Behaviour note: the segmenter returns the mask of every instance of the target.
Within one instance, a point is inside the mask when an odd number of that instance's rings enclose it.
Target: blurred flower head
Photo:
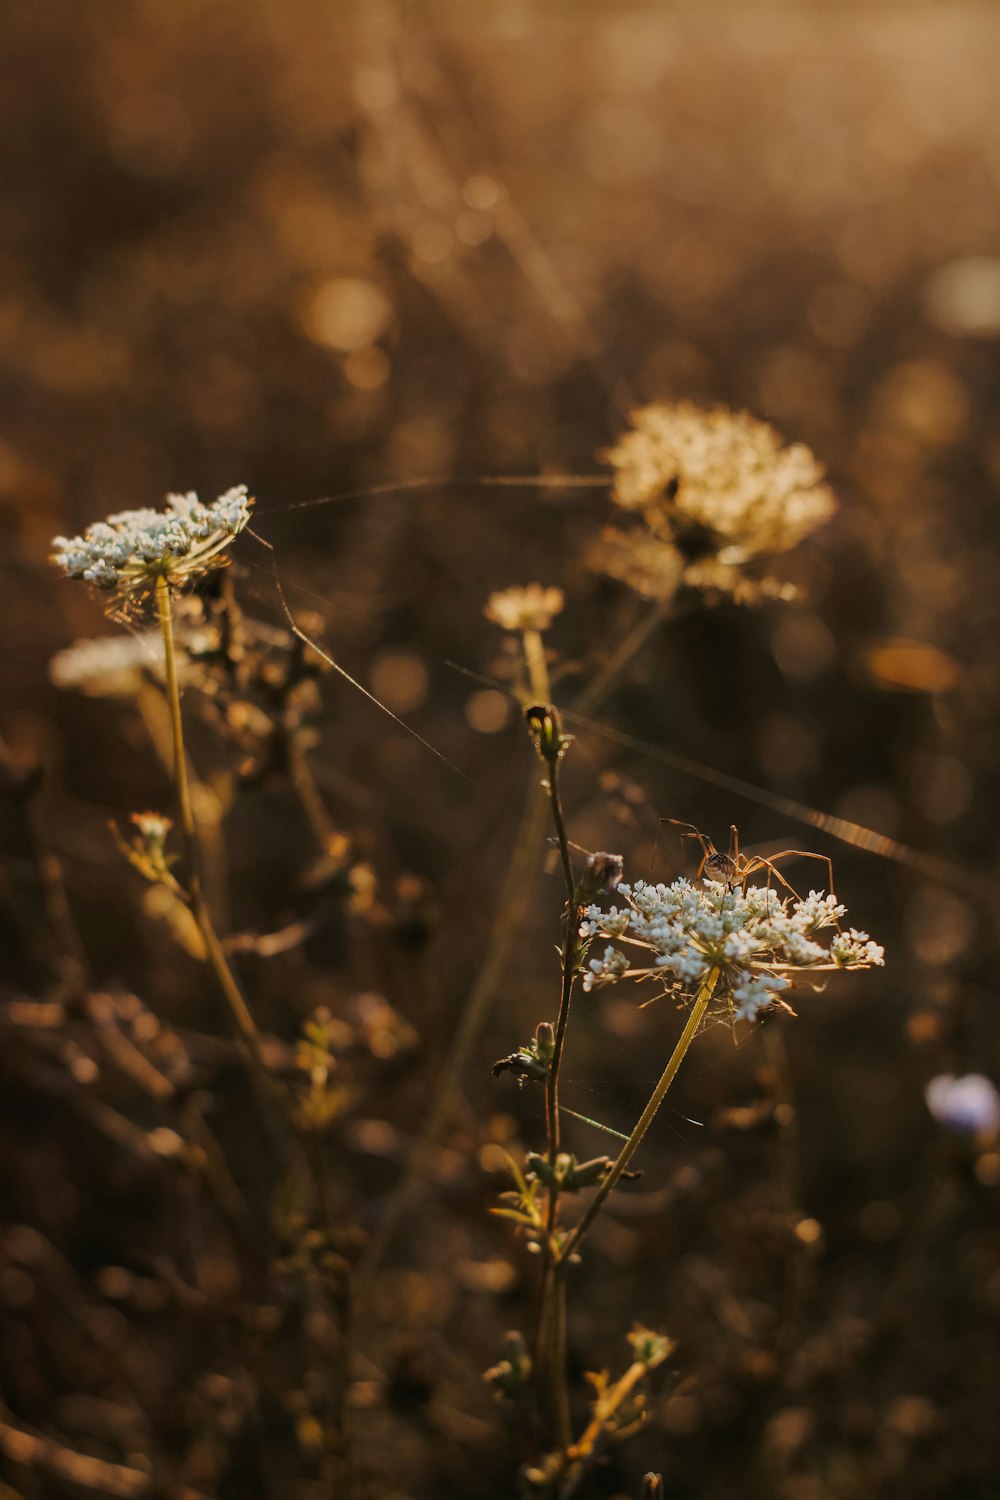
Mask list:
[[[118,513],[92,525],[80,536],[54,538],[52,561],[70,577],[82,579],[107,592],[128,596],[142,592],[162,578],[175,586],[218,564],[224,551],[249,521],[252,503],[245,486],[235,486],[209,505],[203,505],[192,491],[185,495],[168,495],[164,511],[146,508]]]
[[[537,582],[523,587],[514,586],[489,596],[484,612],[487,618],[504,629],[513,632],[546,630],[564,607],[564,593],[558,587],[545,587]]]
[[[993,1083],[984,1075],[970,1074],[957,1077],[948,1073],[933,1078],[926,1087],[925,1098],[930,1113],[941,1124],[954,1132],[975,1135],[994,1135],[1000,1132],[1000,1097]]]
[[[591,959],[583,977],[585,990],[625,978],[662,980],[667,991],[682,1000],[693,995],[713,970],[719,972],[714,994],[714,1008],[735,1019],[751,1021],[767,1008],[783,1004],[782,995],[800,978],[841,969],[865,968],[884,964],[884,950],[863,932],[839,930],[839,920],[846,912],[833,895],[811,892],[807,898],[780,898],[772,888],[748,885],[743,889],[708,880],[697,886],[682,877],[669,885],[619,884],[627,906],[604,911],[593,905],[585,911],[580,931],[585,940],[611,939],[600,958]],[[631,956],[613,943],[622,943],[633,950]]]
[[[55,686],[79,691],[94,697],[130,697],[139,692],[150,675],[156,680],[162,680],[164,673],[164,650],[162,636],[158,630],[78,640],[51,658],[48,675]]]
[[[49,678],[56,687],[80,692],[89,697],[114,698],[135,697],[150,681],[162,683],[165,676],[165,659],[162,633],[158,630],[133,630],[127,633],[80,639],[55,654],[49,662]],[[207,666],[222,647],[219,628],[200,623],[202,612],[200,602],[189,597],[179,602],[175,629],[176,665],[179,681],[183,684],[206,681]],[[257,643],[263,627],[257,622],[241,617],[241,625],[245,638]]]
[[[795,546],[833,513],[835,502],[811,449],[801,444],[785,446],[770,425],[721,406],[706,412],[685,401],[677,404],[655,403],[632,414],[632,430],[603,455],[614,469],[612,495],[615,503],[635,520],[607,528],[591,555],[591,566],[625,582],[648,598],[668,598],[681,584],[750,604],[766,596],[791,597],[793,589],[769,573],[769,560]]]

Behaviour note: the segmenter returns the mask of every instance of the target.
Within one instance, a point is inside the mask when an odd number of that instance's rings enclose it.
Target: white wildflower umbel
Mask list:
[[[657,980],[680,1001],[693,996],[713,972],[717,974],[712,997],[712,1009],[732,1019],[753,1020],[768,1008],[784,1006],[784,993],[797,981],[841,969],[865,968],[884,963],[883,949],[862,932],[840,929],[839,923],[846,910],[833,896],[812,891],[807,898],[780,897],[772,887],[748,885],[742,888],[708,880],[697,886],[682,877],[668,885],[641,882],[617,887],[627,904],[607,911],[591,905],[584,913],[580,931],[584,940],[610,939],[601,956],[590,959],[583,980],[585,990],[627,978]]]
[[[243,484],[230,489],[209,505],[202,504],[195,493],[168,495],[164,511],[145,508],[118,513],[92,525],[80,536],[54,538],[52,561],[70,577],[83,580],[106,592],[127,596],[145,592],[162,579],[173,587],[220,563],[224,551],[249,521],[252,502]]]
[[[784,445],[773,428],[743,413],[719,407],[707,412],[685,402],[652,404],[631,414],[632,430],[603,456],[614,468],[613,499],[623,511],[634,513],[639,526],[607,529],[591,557],[593,567],[621,579],[648,597],[667,598],[681,584],[751,603],[765,595],[788,597],[793,591],[768,573],[769,559],[794,547],[833,513],[835,502],[813,453],[803,444]]]

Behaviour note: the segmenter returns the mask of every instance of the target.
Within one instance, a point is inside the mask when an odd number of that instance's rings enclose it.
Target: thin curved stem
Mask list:
[[[186,866],[185,897],[205,948],[205,954],[239,1035],[247,1050],[250,1068],[265,1124],[272,1123],[264,1100],[274,1105],[298,1145],[311,1180],[317,1213],[332,1240],[337,1231],[319,1144],[295,1119],[284,1091],[271,1075],[263,1059],[260,1034],[214,926],[202,887],[199,849],[184,740],[169,584],[161,577],[156,584],[157,611],[164,645],[167,699],[170,715],[174,774]],[[349,1271],[345,1263],[340,1308],[341,1346],[335,1374],[335,1397],[332,1423],[338,1450],[337,1460],[351,1490],[351,1435],[348,1416],[352,1326]]]
[[[561,1266],[572,1256],[589,1230],[609,1195],[629,1165],[658,1111],[698,1030],[713,995],[719,976],[718,969],[712,969],[701,986],[683,1031],[664,1070],[631,1134],[582,1217],[563,1246],[559,1260]]]
[[[164,648],[168,708],[170,713],[174,778],[186,864],[186,893],[191,913],[203,942],[207,960],[215,976],[239,1035],[248,1049],[258,1081],[270,1079],[261,1056],[260,1034],[214,928],[203,893],[198,842],[184,740],[169,586],[165,578],[159,577],[156,584],[156,601]],[[268,1091],[273,1093],[273,1085],[268,1081]]]

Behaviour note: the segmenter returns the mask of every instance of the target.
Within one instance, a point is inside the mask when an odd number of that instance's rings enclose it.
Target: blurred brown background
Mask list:
[[[745,407],[817,451],[843,504],[837,520],[794,564],[804,606],[690,611],[640,662],[603,717],[632,736],[884,832],[953,863],[985,900],[821,837],[586,730],[568,787],[573,837],[647,865],[658,813],[786,847],[808,839],[835,859],[839,892],[890,953],[885,975],[805,999],[786,1033],[800,1115],[801,1206],[825,1228],[802,1345],[763,1396],[733,1350],[747,1334],[737,1308],[776,1296],[752,1220],[769,1178],[766,1151],[687,1124],[753,1094],[760,1052],[707,1038],[646,1163],[652,1187],[684,1168],[698,1177],[672,1227],[626,1220],[573,1331],[582,1362],[600,1362],[635,1315],[681,1336],[680,1366],[656,1406],[662,1429],[599,1481],[607,1494],[635,1493],[643,1464],[664,1468],[671,1496],[995,1496],[995,1317],[1000,1298],[995,1176],[934,1133],[921,1092],[934,1071],[998,1071],[993,893],[998,863],[1000,259],[998,225],[1000,17],[992,6],[486,4],[45,2],[8,9],[0,38],[0,389],[4,736],[51,766],[51,824],[96,974],[132,986],[159,1015],[190,1014],[192,981],[162,934],[148,932],[104,824],[170,795],[129,709],[58,693],[46,679],[49,656],[76,636],[104,631],[98,603],[48,568],[50,537],[171,491],[249,483],[272,554],[245,538],[236,560],[245,606],[282,619],[272,571],[331,652],[459,769],[455,771],[337,682],[316,775],[388,883],[415,874],[442,922],[421,978],[389,996],[426,1040],[414,1072],[368,1108],[410,1134],[482,948],[527,755],[505,704],[448,664],[495,676],[504,661],[481,606],[491,589],[535,579],[565,587],[570,603],[553,640],[582,681],[636,607],[582,561],[608,503],[599,489],[485,488],[474,481],[494,474],[591,473],[635,404],[664,397]],[[385,1305],[471,1428],[393,1427],[390,1494],[507,1494],[512,1480],[477,1373],[529,1298],[529,1277],[494,1294],[477,1267],[502,1262],[510,1243],[483,1215],[497,1182],[459,1165],[385,1291]],[[11,1223],[34,1225],[90,1286],[102,1264],[128,1264],[163,1204],[133,1218],[129,1185],[21,1073],[5,1114]],[[536,924],[520,939],[515,977],[469,1084],[468,1146],[500,1114],[536,1140],[535,1100],[491,1083],[488,1063],[526,1037],[553,1002],[547,955],[559,897],[540,874]],[[581,1022],[572,1106],[621,1128],[641,1103],[673,1018],[615,1003]],[[236,924],[276,926],[302,839],[279,798],[262,794],[234,822]],[[74,1381],[15,1297],[17,1333],[3,1350],[7,1399],[27,1422],[90,1430],[63,1409]],[[32,883],[20,815],[10,811],[6,887],[13,989],[42,993],[35,953],[21,939]],[[311,1002],[392,980],[355,972],[333,939],[310,952]],[[646,799],[639,832],[617,822],[602,771],[637,782]],[[186,1368],[163,1322],[152,1330],[163,1402]],[[182,1440],[156,1421],[138,1447],[173,1454]],[[12,1493],[36,1496],[50,1483],[13,1466]],[[242,1471],[212,1494],[270,1494]],[[351,1168],[364,1199],[373,1167],[361,1151]],[[359,494],[436,475],[450,483]]]

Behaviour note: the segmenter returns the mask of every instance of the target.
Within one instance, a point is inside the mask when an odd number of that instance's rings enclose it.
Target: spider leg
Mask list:
[[[672,818],[666,817],[658,817],[650,865],[650,877],[652,875],[655,864],[658,848],[660,828],[665,823],[686,830],[680,834],[682,838],[693,838],[699,841],[703,851],[705,847],[704,836],[696,829],[695,825]]]
[[[755,856],[748,861],[743,871],[744,879],[759,870],[766,869],[768,873],[767,888],[770,889],[770,880],[772,874],[791,894],[797,901],[802,899],[797,891],[779,870],[775,867],[774,860],[784,856],[778,855],[771,858],[767,858],[763,856]]]
[[[692,824],[671,818],[661,818],[660,822],[665,822],[682,829],[681,839],[693,839],[698,843],[701,850],[702,857],[695,878],[697,882],[701,877],[707,860],[717,852],[712,841]]]
[[[831,896],[835,896],[833,881],[833,871],[831,858],[813,851],[793,850],[784,850],[772,856],[770,862],[781,860],[792,857],[812,858],[821,862],[826,866],[828,878],[828,892]],[[839,919],[835,919],[835,925],[838,933],[841,929]],[[793,889],[789,884],[788,889]]]
[[[668,817],[661,817],[657,823],[667,823],[682,829],[689,830],[692,835],[700,838],[704,837],[692,823]]]

